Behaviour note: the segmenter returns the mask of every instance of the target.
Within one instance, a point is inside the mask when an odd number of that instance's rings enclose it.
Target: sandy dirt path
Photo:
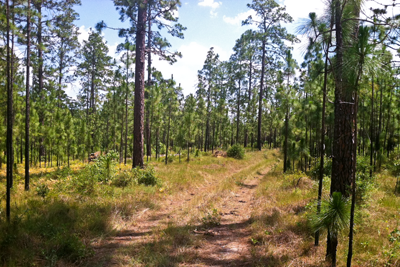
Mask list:
[[[253,170],[250,177],[238,183],[228,190],[224,190],[222,194],[217,190],[224,181],[216,179],[210,181],[197,188],[171,195],[166,195],[158,205],[163,208],[155,210],[145,209],[139,212],[131,219],[135,221],[131,227],[121,230],[114,236],[107,238],[93,241],[94,256],[87,266],[253,266],[251,260],[251,232],[250,227],[252,210],[256,200],[254,194],[257,187],[262,177],[267,174],[270,164],[266,164]],[[178,227],[184,227],[190,224],[190,235],[194,236],[198,242],[185,247],[183,253],[190,256],[179,260],[177,255],[183,251],[172,252],[168,257],[174,258],[174,264],[150,264],[144,259],[139,263],[134,261],[135,253],[146,245],[153,243],[157,245],[160,231],[167,228],[172,223]],[[218,211],[220,219],[220,225],[205,227],[199,223],[193,226],[193,214],[207,204],[213,196],[218,196],[213,202]],[[237,172],[253,168],[257,164],[253,166],[247,166]]]

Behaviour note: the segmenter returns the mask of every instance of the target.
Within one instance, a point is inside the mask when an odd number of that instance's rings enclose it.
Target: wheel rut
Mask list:
[[[188,230],[199,242],[186,246],[183,253],[187,256],[180,260],[179,254],[183,252],[174,252],[169,255],[178,266],[251,266],[251,213],[256,202],[255,191],[261,179],[269,170],[268,166],[264,165],[253,171],[251,177],[239,183],[228,190],[224,190],[224,194],[213,200],[220,219],[220,225],[212,227],[203,227],[198,223],[193,225],[193,218],[190,214],[196,209],[202,209],[202,205],[210,201],[210,197],[224,181],[215,179],[197,188],[192,189],[186,192],[179,192],[179,198],[175,194],[166,196],[157,204],[163,208],[156,210],[145,209],[137,213],[133,220],[132,226],[117,232],[114,236],[100,240],[93,241],[91,245],[94,250],[94,255],[90,262],[98,264],[89,266],[149,266],[145,259],[140,262],[132,262],[131,258],[144,246],[157,243],[160,233],[166,229],[172,224],[177,227],[189,227]],[[246,169],[254,168],[256,164],[235,171],[237,173]],[[231,173],[231,177],[236,173]]]

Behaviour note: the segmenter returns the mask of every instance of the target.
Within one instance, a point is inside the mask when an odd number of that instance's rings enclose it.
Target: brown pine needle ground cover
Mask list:
[[[302,173],[282,175],[282,163],[275,149],[261,152],[247,152],[244,161],[208,155],[195,157],[188,163],[183,158],[180,164],[177,157],[166,166],[164,162],[153,161],[148,164],[154,167],[158,178],[163,181],[157,186],[149,187],[132,183],[124,187],[118,187],[109,182],[82,185],[84,163],[75,163],[70,169],[36,168],[32,170],[32,188],[30,192],[23,192],[23,177],[17,176],[12,194],[12,227],[6,227],[4,207],[5,188],[0,189],[3,197],[1,214],[0,257],[2,266],[328,266],[324,260],[326,233],[322,233],[320,247],[314,247],[313,235],[308,219],[315,209],[317,183]],[[392,193],[396,179],[385,170],[377,176],[375,185],[357,207],[357,221],[354,245],[354,266],[399,266],[399,243],[392,231],[399,228],[400,197]],[[338,252],[338,266],[345,266],[347,251],[347,231],[340,238]],[[129,164],[116,167],[119,173],[130,170]],[[329,193],[329,178],[324,181],[324,197]],[[0,176],[5,185],[4,169]]]

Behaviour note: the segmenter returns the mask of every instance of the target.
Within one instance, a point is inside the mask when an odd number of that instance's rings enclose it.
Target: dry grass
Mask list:
[[[321,246],[314,247],[313,234],[308,222],[309,214],[315,212],[313,204],[317,194],[317,183],[302,173],[283,175],[278,151],[248,152],[244,160],[207,156],[193,157],[189,163],[184,160],[180,163],[177,158],[171,163],[152,161],[147,163],[155,168],[157,176],[162,180],[161,185],[154,187],[132,184],[124,188],[113,187],[108,184],[96,184],[94,193],[87,195],[78,193],[71,185],[85,165],[80,162],[73,162],[70,173],[66,174],[56,168],[32,168],[32,190],[28,192],[23,191],[23,166],[19,164],[12,195],[13,202],[12,209],[14,225],[19,229],[17,232],[5,229],[4,207],[1,208],[2,233],[0,237],[2,249],[0,266],[30,266],[30,261],[39,266],[50,265],[53,260],[60,266],[207,266],[212,262],[204,255],[215,237],[196,235],[192,232],[202,226],[202,219],[215,208],[220,214],[232,210],[235,197],[257,177],[257,184],[249,197],[251,210],[238,212],[235,216],[246,223],[230,227],[242,235],[238,245],[249,249],[249,256],[246,260],[233,262],[239,266],[328,266],[324,259],[326,234],[321,234]],[[357,206],[357,218],[353,262],[359,266],[400,266],[400,247],[389,240],[390,232],[399,228],[400,197],[393,192],[396,179],[384,170],[376,179],[376,184],[364,202]],[[68,238],[70,234],[82,242],[73,239],[67,245],[73,245],[73,251],[79,250],[82,243],[87,250],[71,259],[68,250],[53,252],[51,247],[55,245],[54,240]],[[339,241],[338,254],[338,266],[345,266],[347,254],[347,233],[343,232]],[[50,190],[45,198],[38,197],[36,187],[40,185],[46,185]],[[329,179],[324,179],[323,196],[329,194]],[[129,161],[127,166],[121,164],[117,166],[118,172],[131,169]],[[0,172],[0,179],[5,182],[4,167]],[[5,257],[5,253],[19,256],[12,259]],[[6,188],[0,188],[0,193],[4,196]],[[228,223],[226,218],[234,215],[229,215],[221,222]]]

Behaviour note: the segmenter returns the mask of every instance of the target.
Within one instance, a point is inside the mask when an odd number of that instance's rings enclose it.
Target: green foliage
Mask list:
[[[221,217],[217,209],[214,208],[212,211],[213,212],[207,212],[204,217],[202,217],[201,221],[205,227],[211,227],[218,226],[220,225]]]
[[[196,149],[194,157],[199,157],[200,155],[200,150],[198,149]]]
[[[69,205],[63,202],[56,200],[50,204],[35,200],[30,200],[27,204],[27,209],[24,213],[24,216],[17,216],[13,218],[10,224],[2,223],[0,230],[0,263],[3,266],[35,266],[34,262],[38,263],[38,257],[40,260],[40,266],[57,266],[62,262],[69,266],[80,263],[83,259],[92,254],[92,250],[80,238],[80,232],[76,231],[76,226],[79,220],[80,223],[93,215],[86,212],[82,213],[78,205]],[[102,218],[101,214],[96,215]]]
[[[371,168],[370,164],[370,160],[369,156],[357,156],[357,172],[364,173],[364,174],[369,173]]]
[[[36,194],[44,199],[48,194],[50,191],[50,190],[47,185],[43,184],[41,184],[36,187]]]
[[[134,178],[133,173],[130,171],[122,171],[116,175],[112,181],[112,185],[117,187],[121,187],[123,188],[127,186],[133,182]]]
[[[324,176],[329,177],[331,177],[332,169],[332,159],[328,157],[324,157],[324,170],[323,172]],[[318,161],[318,163],[310,169],[311,177],[314,179],[318,179],[320,170],[320,161]]]
[[[97,183],[97,178],[95,175],[97,172],[95,165],[87,165],[84,170],[77,175],[77,176],[73,177],[71,185],[74,190],[78,193],[82,195],[90,195],[94,193],[96,189]]]
[[[370,177],[369,172],[359,172],[359,170],[356,174],[356,198],[359,203],[361,202],[365,202],[366,200],[370,198],[371,193],[376,187],[375,180],[375,176]]]
[[[91,169],[92,174],[101,182],[108,182],[112,180],[114,176],[116,171],[115,169],[117,164],[117,160],[119,156],[119,154],[113,150],[103,156],[100,156],[95,162],[92,166]]]
[[[160,143],[159,147],[160,151],[160,155],[161,153],[162,155],[166,154],[166,146],[162,143]]]
[[[348,227],[350,218],[350,204],[348,200],[342,196],[341,192],[334,192],[329,200],[322,201],[321,206],[321,212],[318,214],[314,214],[311,219],[311,226],[315,231],[328,230],[331,236],[337,237],[342,230]]]
[[[388,237],[389,243],[390,241],[390,246],[389,250],[384,253],[388,258],[388,261],[385,266],[397,266],[400,260],[400,229],[396,229],[392,231]]]
[[[174,156],[168,156],[168,163],[170,163],[174,162],[175,158]]]
[[[202,151],[201,156],[210,156],[213,154],[209,151],[205,152],[203,152]]]
[[[138,184],[142,184],[148,186],[153,186],[162,184],[160,179],[156,177],[154,168],[150,167],[148,167],[145,169],[141,169],[138,167],[136,167],[136,168],[132,170],[134,179],[136,180]]]
[[[236,144],[234,145],[228,149],[227,154],[228,157],[231,157],[237,159],[243,159],[245,154],[245,151],[243,147],[239,145]]]
[[[72,172],[72,170],[68,167],[62,167],[64,168],[59,168],[54,172],[53,179],[63,179],[69,176]]]

